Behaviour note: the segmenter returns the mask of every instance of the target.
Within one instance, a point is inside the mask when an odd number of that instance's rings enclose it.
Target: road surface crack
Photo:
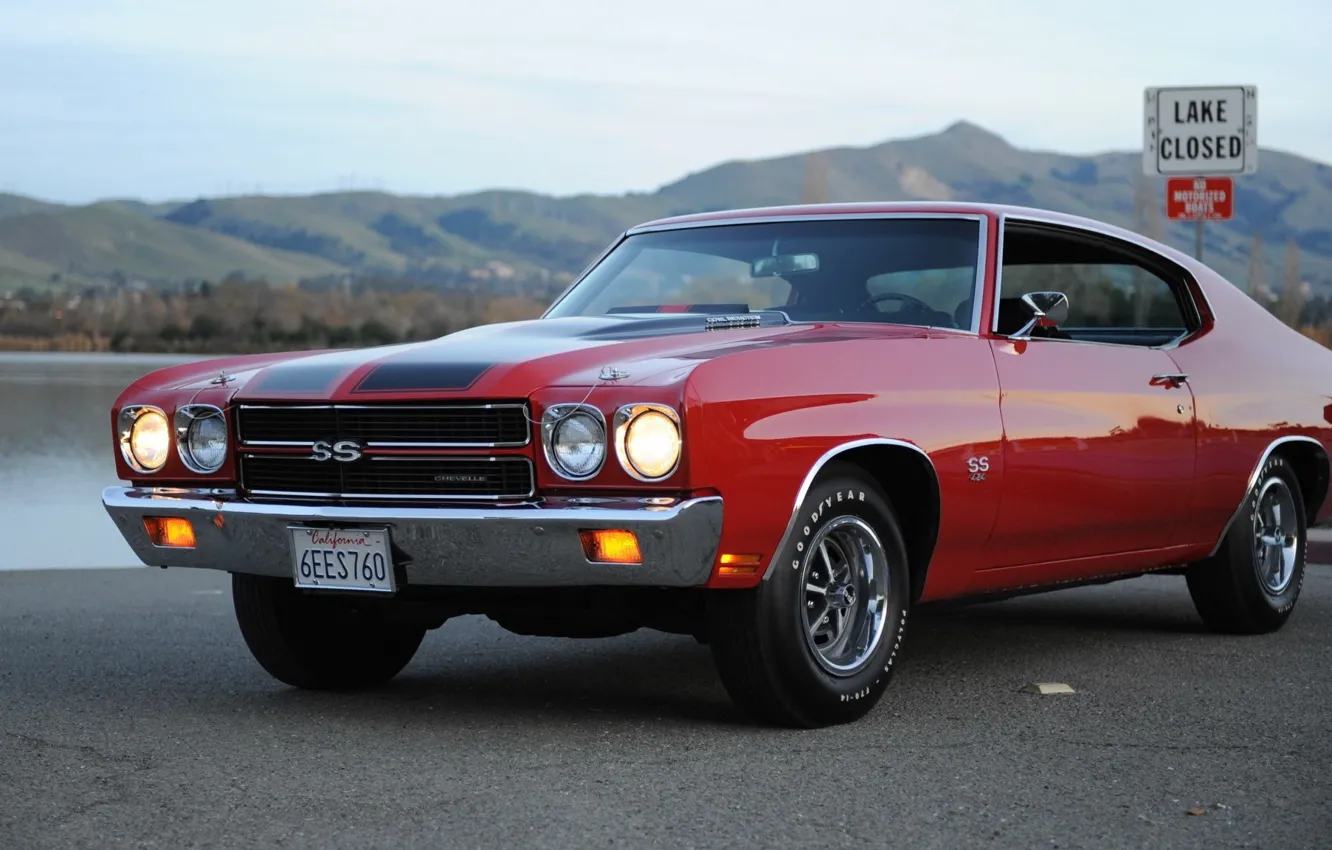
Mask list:
[[[148,770],[151,766],[151,757],[139,755],[105,753],[90,745],[53,741],[45,738],[12,732],[3,732],[6,737],[38,749],[51,749],[69,752],[80,753],[103,762],[114,764],[129,764],[137,770]]]
[[[1250,744],[1173,744],[1150,742],[1128,742],[1092,741],[1059,736],[1054,739],[1065,744],[1098,748],[1115,748],[1183,752],[1202,752],[1206,751],[1223,752],[1243,752],[1261,750],[1266,753],[1290,756],[1298,756],[1304,753],[1300,750],[1274,750],[1260,743]]]

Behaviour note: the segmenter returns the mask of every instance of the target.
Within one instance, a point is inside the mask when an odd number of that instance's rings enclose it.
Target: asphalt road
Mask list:
[[[1297,613],[1280,635],[1226,639],[1201,632],[1180,578],[1159,577],[961,609],[917,612],[894,686],[875,712],[860,724],[808,733],[745,725],[726,699],[705,648],[686,638],[644,632],[601,642],[520,638],[476,617],[455,621],[430,634],[418,657],[390,687],[360,695],[309,694],[278,686],[252,662],[234,625],[226,576],[189,570],[0,573],[0,848],[52,847],[752,847],[1293,848],[1332,847],[1332,568],[1312,568]],[[1031,681],[1066,682],[1077,694],[1041,697],[1019,691]]]

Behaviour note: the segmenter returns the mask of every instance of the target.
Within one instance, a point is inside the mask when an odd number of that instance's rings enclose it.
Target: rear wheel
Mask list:
[[[286,684],[305,689],[360,689],[384,683],[398,674],[412,658],[423,639],[426,629],[392,622],[345,599],[303,594],[288,579],[240,574],[232,574],[233,601],[241,634],[256,660],[270,675]]]
[[[1186,572],[1188,587],[1198,613],[1211,630],[1228,633],[1257,634],[1278,630],[1287,621],[1298,599],[1304,575],[1307,538],[1307,520],[1299,483],[1288,461],[1276,455],[1265,463],[1239,517],[1233,522],[1215,556],[1190,566]]]
[[[909,587],[905,546],[891,506],[875,483],[854,466],[831,464],[801,503],[797,532],[773,561],[770,575],[756,589],[711,592],[708,607],[710,643],[723,684],[734,701],[758,720],[784,725],[814,727],[854,721],[869,712],[887,688],[905,628]]]

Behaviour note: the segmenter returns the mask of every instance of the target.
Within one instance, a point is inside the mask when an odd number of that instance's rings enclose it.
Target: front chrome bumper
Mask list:
[[[537,505],[478,507],[351,507],[265,503],[242,500],[232,491],[106,487],[102,503],[137,556],[148,566],[196,567],[262,575],[293,576],[290,525],[388,528],[395,562],[408,585],[523,587],[596,585],[638,585],[690,587],[707,583],[716,560],[722,525],[722,501],[718,496],[683,500],[556,500]],[[642,555],[641,565],[592,563],[587,560],[578,533],[584,529],[626,529],[636,533]],[[181,517],[191,520],[197,544],[191,549],[158,547],[150,541],[143,522],[144,516]]]

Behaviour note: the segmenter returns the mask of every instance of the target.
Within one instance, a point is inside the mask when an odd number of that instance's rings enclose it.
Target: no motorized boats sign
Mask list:
[[[1233,217],[1233,179],[1229,177],[1168,178],[1167,183],[1167,217],[1173,220],[1226,220]]]

